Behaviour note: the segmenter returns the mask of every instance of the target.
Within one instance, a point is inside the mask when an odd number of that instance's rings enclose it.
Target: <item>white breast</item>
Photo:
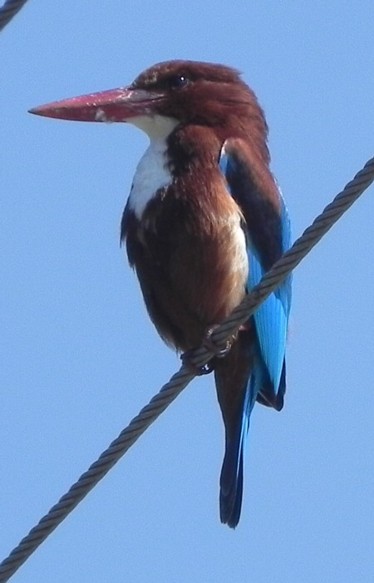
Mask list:
[[[166,148],[167,148],[165,139],[153,139],[148,148],[139,162],[135,174],[129,198],[129,206],[134,212],[138,219],[141,219],[144,210],[148,203],[155,195],[158,190],[171,184],[172,177],[167,167]]]
[[[171,132],[177,127],[178,123],[176,119],[159,115],[150,116],[144,115],[131,118],[130,123],[144,131],[148,136],[150,140],[150,145],[141,159],[136,170],[129,199],[129,203],[130,207],[134,212],[138,219],[141,219],[144,210],[148,203],[155,195],[158,190],[171,184],[172,177],[168,168],[167,149],[166,141]]]

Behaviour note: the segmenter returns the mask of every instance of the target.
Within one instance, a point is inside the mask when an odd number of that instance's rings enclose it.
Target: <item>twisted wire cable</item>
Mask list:
[[[294,243],[290,249],[280,258],[264,276],[257,286],[253,288],[250,295],[246,296],[242,302],[221,324],[212,335],[212,339],[218,345],[224,346],[227,337],[237,330],[238,326],[244,323],[247,319],[259,306],[283,281],[288,275],[292,271],[351,206],[372,183],[374,179],[374,158],[370,158],[366,164],[322,212]]]
[[[84,498],[89,492],[109,471],[157,418],[173,401],[195,376],[191,369],[183,364],[178,372],[174,374],[171,378],[110,445],[79,479],[71,487],[18,545],[0,565],[0,583],[6,582],[32,554],[37,548]],[[277,261],[251,293],[215,331],[212,337],[218,348],[225,345],[226,341],[238,328],[282,282],[337,221],[369,186],[374,181],[374,158],[371,158],[366,164],[314,221],[295,242],[291,248]],[[202,346],[191,355],[191,362],[198,367],[205,365],[215,354]]]
[[[28,0],[6,0],[4,4],[0,9],[0,31],[7,25],[23,6]]]

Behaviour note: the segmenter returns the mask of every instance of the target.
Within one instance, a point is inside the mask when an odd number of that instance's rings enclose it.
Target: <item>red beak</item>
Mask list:
[[[161,100],[163,95],[149,92],[139,89],[132,89],[125,87],[71,98],[36,107],[29,110],[30,113],[42,116],[69,120],[84,121],[111,122],[125,122],[134,117],[142,115],[152,115],[154,112],[154,107],[155,103]]]

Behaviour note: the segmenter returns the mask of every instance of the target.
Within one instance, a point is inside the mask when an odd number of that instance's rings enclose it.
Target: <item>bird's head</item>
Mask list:
[[[141,73],[129,86],[67,99],[34,108],[29,111],[38,115],[69,120],[107,122],[128,122],[140,128],[147,133],[150,138],[165,137],[178,126],[192,124],[211,128],[223,139],[234,137],[252,138],[256,142],[265,146],[264,153],[266,158],[266,146],[267,128],[265,118],[254,93],[242,80],[236,70],[224,65],[181,60],[174,60],[157,64]]]

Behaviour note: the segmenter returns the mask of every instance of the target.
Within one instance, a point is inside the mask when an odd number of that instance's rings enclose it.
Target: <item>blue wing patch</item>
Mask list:
[[[262,359],[272,383],[275,396],[279,391],[284,361],[288,322],[291,300],[291,276],[288,276],[284,282],[267,299],[253,315]],[[266,272],[262,263],[260,250],[255,247],[251,238],[250,231],[247,235],[249,266],[248,290],[252,289],[259,282]],[[278,189],[280,206],[280,218],[282,237],[282,253],[290,247],[291,236],[290,223],[286,207],[280,191]],[[238,171],[238,160],[233,158],[223,147],[221,153],[219,164],[221,170],[226,178]],[[259,391],[260,389],[261,366],[260,362],[253,372],[257,379],[256,384]],[[248,203],[253,195],[258,202],[259,192],[245,192]],[[236,198],[235,194],[228,183],[230,194]]]

